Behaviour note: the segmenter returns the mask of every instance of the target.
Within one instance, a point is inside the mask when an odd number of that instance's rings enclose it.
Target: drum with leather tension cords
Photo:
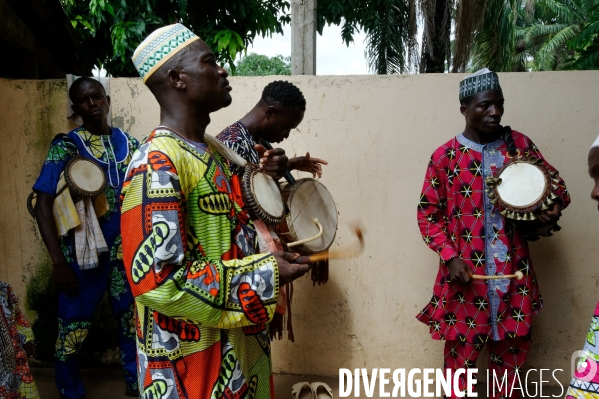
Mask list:
[[[61,187],[57,187],[56,197],[60,195],[65,189],[69,190],[74,202],[82,198],[93,198],[104,192],[107,184],[106,176],[101,166],[94,160],[80,156],[74,156],[67,164],[64,170],[64,179],[66,183]],[[28,196],[27,203],[27,207],[30,214],[35,218],[35,213],[34,209],[37,195],[34,191]]]
[[[559,181],[557,172],[550,171],[543,160],[532,156],[526,156],[516,147],[511,134],[511,128],[506,125],[504,136],[508,149],[508,155],[509,161],[493,175],[484,180],[487,186],[486,192],[492,203],[498,206],[502,216],[510,220],[525,236],[529,240],[534,241],[543,236],[552,236],[551,231],[558,231],[562,228],[556,224],[545,226],[536,217],[535,212],[549,209],[558,197],[553,193],[558,187]]]
[[[285,205],[276,181],[270,176],[259,169],[257,165],[249,163],[221,141],[206,133],[204,136],[206,142],[214,148],[218,153],[231,162],[245,169],[241,182],[241,187],[244,203],[248,208],[252,215],[270,225],[274,225],[279,223],[285,218]]]

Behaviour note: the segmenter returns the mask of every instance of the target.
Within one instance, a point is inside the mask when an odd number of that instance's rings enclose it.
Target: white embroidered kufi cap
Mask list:
[[[138,46],[133,55],[132,62],[145,83],[150,76],[162,65],[169,59],[192,42],[200,38],[182,24],[177,23],[172,25],[161,27],[153,32]]]

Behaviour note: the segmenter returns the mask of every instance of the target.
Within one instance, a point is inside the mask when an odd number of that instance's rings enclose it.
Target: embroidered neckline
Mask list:
[[[76,135],[81,141],[87,153],[99,162],[108,165],[111,160],[119,164],[127,160],[129,153],[129,140],[121,129],[117,128],[111,127],[112,135],[95,135],[91,133],[84,128],[80,127],[74,131]],[[118,131],[126,143],[127,148],[122,159],[117,160],[113,145],[109,137],[116,137]],[[113,159],[110,159],[110,154],[105,143],[109,144]],[[101,158],[105,154],[106,160]]]
[[[111,127],[111,135],[94,135],[81,126],[74,131],[76,136],[80,141],[88,154],[99,163],[106,165],[107,169],[107,176],[109,184],[112,188],[118,188],[121,184],[121,178],[119,174],[119,165],[129,159],[130,146],[129,139],[121,129]],[[116,141],[118,133],[125,142],[126,147],[122,159],[117,159],[117,155],[112,142],[111,137]]]
[[[490,143],[484,144],[476,143],[472,141],[465,137],[463,133],[456,136],[457,141],[461,144],[473,150],[478,152],[482,152],[484,148],[491,149],[495,149],[501,146],[504,142],[504,140],[500,139]]]

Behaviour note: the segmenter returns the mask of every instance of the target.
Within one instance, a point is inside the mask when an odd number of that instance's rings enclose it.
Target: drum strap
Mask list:
[[[512,130],[510,126],[505,126],[504,128],[503,126],[502,138],[506,143],[509,155],[513,157],[518,154],[517,153],[517,148],[514,140],[512,134]]]
[[[59,139],[63,141],[67,144],[67,148],[69,148],[68,152],[70,156],[76,156],[78,155],[78,151],[74,152],[71,150],[77,148],[75,143],[67,134],[63,133],[58,133],[54,138],[52,141],[53,142]],[[56,197],[58,197],[64,190],[68,188],[68,184],[64,184],[60,190],[56,193]]]

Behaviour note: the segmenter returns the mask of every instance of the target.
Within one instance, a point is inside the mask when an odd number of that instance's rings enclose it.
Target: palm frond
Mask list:
[[[418,4],[421,17],[422,39],[420,66],[420,72],[444,72],[450,63],[451,47],[452,43],[451,38],[452,10],[455,0],[419,0]]]
[[[560,24],[546,25],[536,24],[525,30],[524,40],[530,43],[534,43],[537,39],[551,36],[555,35],[570,25],[564,24]]]
[[[576,12],[581,8],[571,0],[535,0],[537,9],[541,10],[543,14],[547,15],[551,13],[557,18],[561,21],[566,22],[571,22],[580,17]]]
[[[465,71],[471,54],[475,32],[479,29],[482,24],[483,19],[481,18],[485,13],[487,0],[458,0],[455,25],[455,43],[453,53],[453,63],[452,72],[461,72]]]
[[[482,23],[480,29],[474,34],[474,41],[472,61],[473,67],[475,69],[487,67],[495,71],[511,71],[514,66],[515,43],[515,30],[514,28],[517,4],[515,0],[488,0]]]
[[[370,6],[365,11],[371,15],[366,15],[364,29],[366,33],[366,46],[365,55],[371,71],[378,74],[395,74],[408,72],[415,66],[410,63],[415,62],[417,52],[415,35],[416,31],[415,12],[415,6],[400,0],[373,0]]]
[[[575,37],[580,30],[580,28],[576,26],[568,26],[558,32],[554,35],[542,45],[536,55],[537,62],[539,70],[552,70],[556,69],[557,62],[556,61],[561,54],[566,51],[568,41]]]

